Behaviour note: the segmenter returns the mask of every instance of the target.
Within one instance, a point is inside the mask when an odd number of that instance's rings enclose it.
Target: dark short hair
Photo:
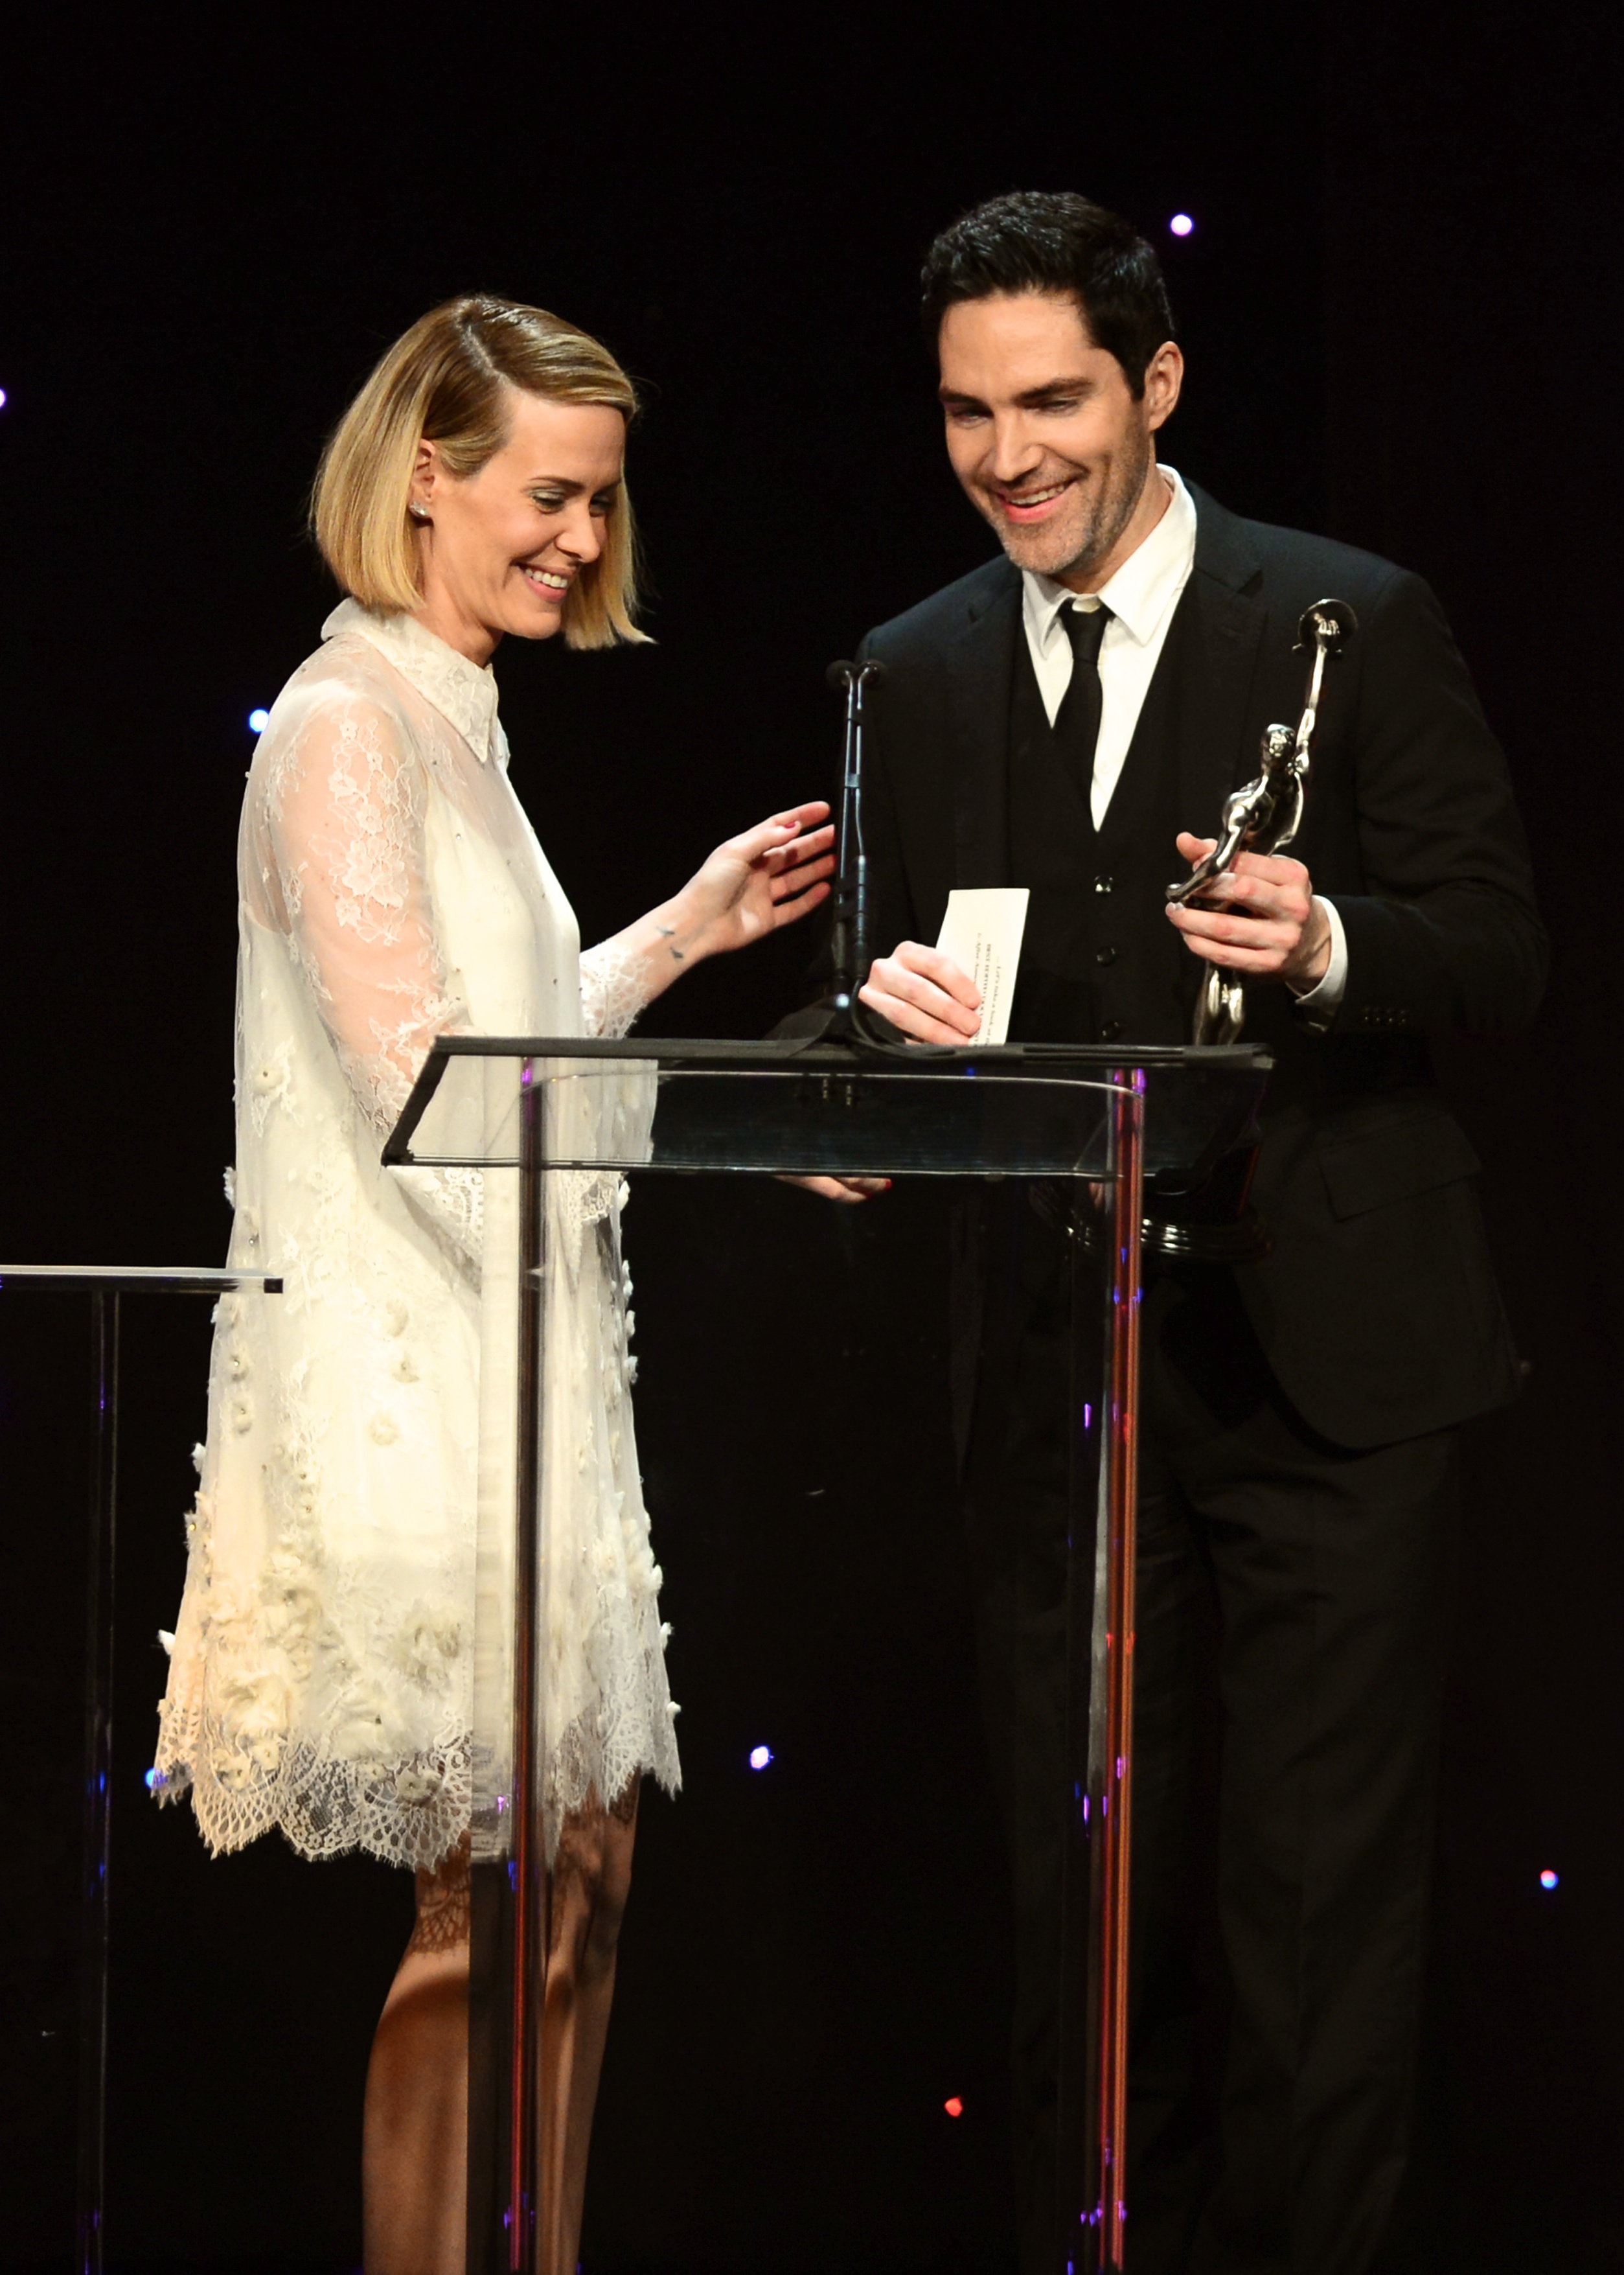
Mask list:
[[[922,269],[922,314],[928,342],[934,349],[946,311],[955,304],[998,295],[1035,292],[1074,296],[1093,344],[1115,356],[1136,397],[1143,395],[1146,367],[1158,349],[1174,336],[1174,323],[1161,269],[1152,248],[1129,222],[1075,193],[1016,192],[986,201],[940,231],[929,248]]]

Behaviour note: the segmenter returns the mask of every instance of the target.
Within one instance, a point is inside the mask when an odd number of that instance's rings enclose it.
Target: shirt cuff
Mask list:
[[[1326,971],[1314,988],[1295,997],[1296,1006],[1307,1024],[1318,1032],[1328,1028],[1339,1009],[1346,989],[1348,960],[1345,930],[1335,903],[1315,895],[1315,904],[1323,911],[1329,927],[1331,948]]]

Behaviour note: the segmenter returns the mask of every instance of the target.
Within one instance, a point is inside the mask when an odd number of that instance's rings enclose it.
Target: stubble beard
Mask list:
[[[995,508],[989,514],[1008,558],[1016,567],[1059,581],[1080,573],[1085,578],[1107,561],[1136,513],[1152,458],[1148,438],[1134,437],[1137,447],[1113,460],[1102,485],[1080,480],[1069,503],[1075,508],[1052,523],[1029,528],[1008,523]]]

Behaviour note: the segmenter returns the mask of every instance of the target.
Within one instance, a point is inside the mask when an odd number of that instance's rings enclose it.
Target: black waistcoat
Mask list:
[[[1166,914],[1166,886],[1181,867],[1174,842],[1180,822],[1173,753],[1174,654],[1181,625],[1172,625],[1101,828],[1095,831],[1089,805],[1067,773],[1043,704],[1022,620],[1016,619],[1009,740],[1008,803],[1009,882],[1030,888],[1031,896],[1009,1033],[1010,1040],[1181,1044],[1189,1039],[1193,961]]]

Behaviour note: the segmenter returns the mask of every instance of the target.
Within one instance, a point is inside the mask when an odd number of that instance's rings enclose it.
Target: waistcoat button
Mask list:
[[[1103,946],[1095,952],[1095,961],[1098,966],[1106,967],[1111,965],[1118,959],[1119,951],[1114,946]]]

